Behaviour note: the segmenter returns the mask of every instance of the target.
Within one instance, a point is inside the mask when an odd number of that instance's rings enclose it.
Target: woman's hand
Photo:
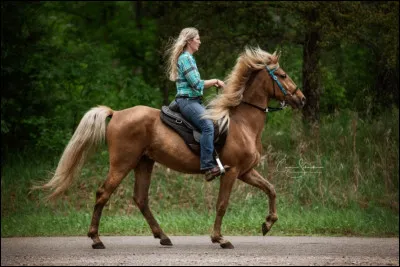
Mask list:
[[[226,84],[222,81],[217,79],[215,84],[213,85],[216,86],[218,88],[226,86],[224,85]]]
[[[217,79],[211,79],[209,80],[204,80],[204,88],[209,88],[214,86],[218,88],[226,86],[224,85],[226,84],[222,81]]]

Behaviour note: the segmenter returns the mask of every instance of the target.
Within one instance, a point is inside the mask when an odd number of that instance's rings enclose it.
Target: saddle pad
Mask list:
[[[183,117],[180,113],[173,111],[167,106],[162,106],[160,114],[161,121],[163,122],[177,132],[183,139],[192,151],[199,155],[200,153],[200,147],[199,143],[200,143],[201,132],[194,126],[186,120]],[[214,124],[215,129],[214,130],[214,142],[216,150],[220,150],[224,146],[226,139],[227,131],[219,135],[219,126]]]
[[[170,110],[167,106],[162,106],[162,107],[161,111],[167,116],[171,118],[175,119],[175,124],[183,124],[188,128],[194,131],[198,131],[198,129],[186,120],[183,118],[181,114]]]

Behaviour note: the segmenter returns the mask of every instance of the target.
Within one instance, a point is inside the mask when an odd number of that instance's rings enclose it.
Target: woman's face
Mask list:
[[[188,41],[188,45],[191,50],[193,53],[197,51],[198,51],[200,44],[201,44],[200,37],[199,35],[195,35],[197,36],[192,39]]]

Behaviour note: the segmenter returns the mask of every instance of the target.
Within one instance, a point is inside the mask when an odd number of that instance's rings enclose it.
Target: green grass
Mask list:
[[[277,193],[277,206],[279,219],[272,228],[269,235],[399,236],[398,152],[398,110],[383,114],[378,119],[359,119],[357,114],[349,111],[323,118],[319,127],[304,127],[299,113],[286,111],[271,114],[263,135],[263,157],[256,169],[274,185]],[[105,179],[108,169],[108,153],[104,146],[88,162],[83,169],[80,176],[66,193],[54,202],[44,203],[45,192],[36,191],[29,193],[30,186],[44,179],[49,179],[61,155],[49,156],[38,153],[15,155],[3,166],[1,184],[2,201],[1,237],[27,236],[86,235],[89,228],[96,191]],[[165,232],[169,235],[211,235],[215,217],[215,207],[219,186],[218,180],[207,184],[202,177],[178,173],[156,164],[150,189],[150,207]],[[223,219],[222,230],[223,235],[261,235],[261,225],[267,215],[268,203],[266,194],[237,180],[234,186],[227,212]],[[133,188],[134,178],[131,172],[114,193],[104,209],[100,225],[100,235],[152,235],[148,225],[133,201]]]
[[[298,235],[361,236],[398,236],[398,216],[394,216],[391,211],[379,208],[371,208],[363,211],[357,207],[340,210],[334,210],[323,207],[305,209],[301,207],[290,207],[279,205],[279,218],[268,235]],[[91,208],[84,211],[65,213],[51,213],[47,212],[15,215],[2,218],[2,237],[21,236],[57,236],[86,235],[89,228],[91,217]],[[158,211],[155,215],[163,230],[169,235],[211,235],[214,221],[215,213],[210,214],[189,209],[186,210]],[[259,205],[253,206],[245,202],[239,210],[239,205],[229,209],[224,218],[222,230],[224,235],[261,235],[261,224],[265,218],[265,209]],[[100,235],[148,235],[152,234],[143,216],[138,211],[128,215],[117,215],[104,212],[101,220],[100,229]]]

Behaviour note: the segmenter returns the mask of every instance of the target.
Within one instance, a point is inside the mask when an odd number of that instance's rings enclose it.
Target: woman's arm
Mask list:
[[[204,80],[204,87],[205,89],[213,86],[220,87],[224,87],[225,85],[223,81],[216,79],[212,79],[208,80]]]
[[[199,91],[204,88],[205,89],[213,86],[220,87],[224,87],[224,82],[217,79],[203,80],[201,80],[200,75],[197,68],[196,63],[191,60],[188,56],[184,56],[179,59],[180,60],[178,64],[182,65],[181,66],[182,71],[186,79],[192,88],[198,91]]]
[[[209,80],[204,80],[204,89],[214,86],[216,86],[218,81],[217,79],[211,79]]]

